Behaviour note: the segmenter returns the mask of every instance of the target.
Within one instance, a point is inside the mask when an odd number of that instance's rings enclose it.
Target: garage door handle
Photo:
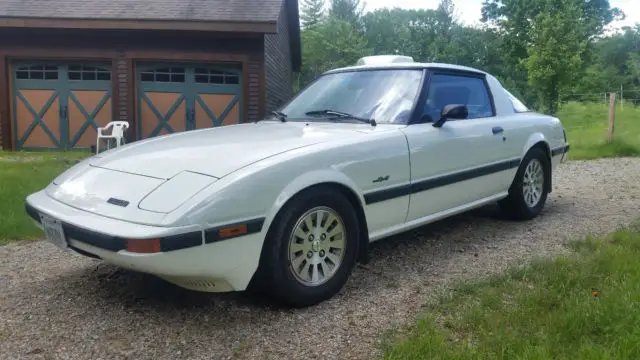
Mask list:
[[[495,134],[503,133],[504,129],[501,127],[493,127],[492,129],[492,133]]]
[[[65,119],[67,118],[67,106],[64,106],[60,108],[59,112],[60,118],[64,120]]]

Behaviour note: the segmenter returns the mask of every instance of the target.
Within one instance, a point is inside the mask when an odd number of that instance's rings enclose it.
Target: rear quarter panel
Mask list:
[[[528,112],[516,113],[513,104],[504,91],[502,84],[493,76],[487,74],[487,81],[490,87],[494,100],[497,115],[500,121],[500,126],[504,127],[507,146],[505,150],[508,152],[510,157],[518,157],[522,158],[537,142],[545,142],[550,149],[564,145],[563,127],[559,119],[554,117],[534,112]],[[516,168],[513,172],[515,176]]]

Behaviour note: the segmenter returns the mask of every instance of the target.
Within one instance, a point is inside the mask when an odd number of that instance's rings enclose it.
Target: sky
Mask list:
[[[408,9],[436,9],[440,0],[363,0],[366,5],[366,10],[373,10],[383,8],[398,7]],[[460,21],[468,25],[472,25],[480,22],[482,2],[484,0],[453,0],[456,10],[456,15]],[[640,10],[634,10],[634,2],[637,8],[638,0],[609,0],[612,7],[618,7],[625,13],[626,19],[610,25],[617,27],[628,25],[632,25],[636,23],[640,23]]]

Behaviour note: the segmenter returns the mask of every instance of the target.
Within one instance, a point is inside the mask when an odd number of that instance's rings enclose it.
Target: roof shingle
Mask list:
[[[141,20],[196,21],[227,22],[277,22],[283,0],[0,0],[0,17],[25,18],[93,19]]]

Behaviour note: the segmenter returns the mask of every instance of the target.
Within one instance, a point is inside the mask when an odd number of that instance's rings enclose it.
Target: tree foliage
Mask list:
[[[370,51],[366,40],[356,28],[350,23],[346,21],[333,18],[329,18],[310,29],[303,31],[301,36],[302,46],[302,53],[304,64],[300,77],[301,86],[311,81],[316,77],[326,71],[334,68],[352,65],[361,57],[370,55]]]
[[[363,3],[359,0],[303,0],[302,17],[305,27],[302,32],[303,68],[297,83],[303,86],[328,69],[354,64],[360,56],[383,54],[403,54],[423,62],[443,62],[471,66],[492,73],[513,93],[538,110],[554,113],[563,94],[572,93],[607,92],[622,87],[640,90],[640,24],[626,28],[621,33],[605,34],[605,29],[613,20],[623,15],[619,10],[611,7],[608,0],[484,0],[482,14],[485,25],[472,27],[457,22],[453,0],[442,0],[437,8],[428,10],[384,9],[363,13]],[[329,11],[325,16],[318,10],[326,5]]]
[[[331,18],[344,21],[349,23],[356,28],[360,28],[360,21],[362,16],[363,10],[363,3],[361,3],[361,0],[330,0],[330,5],[329,14]]]
[[[323,20],[324,16],[324,10],[325,0],[300,0],[300,19],[303,27],[308,28],[312,27],[318,24]]]

